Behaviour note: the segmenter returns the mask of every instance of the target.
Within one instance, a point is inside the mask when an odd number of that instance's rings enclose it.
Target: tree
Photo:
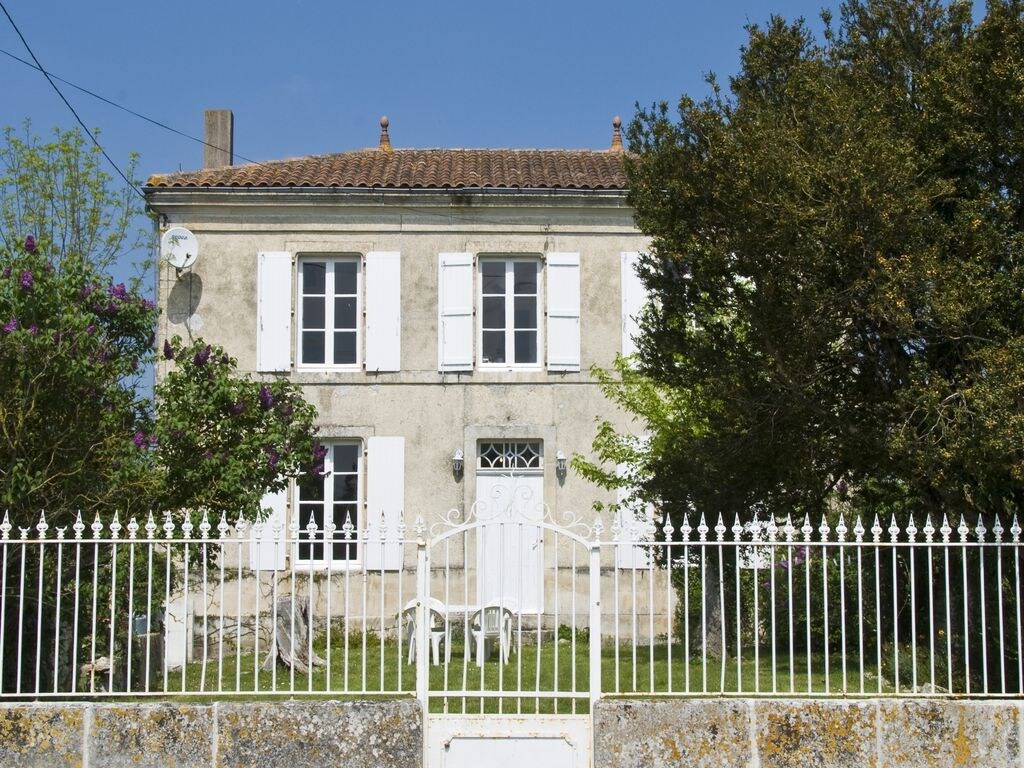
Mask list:
[[[636,371],[620,361],[619,376],[605,377],[606,391],[645,423],[652,437],[635,457],[638,492],[678,523],[690,509],[726,522],[858,514],[923,519],[1009,524],[1024,498],[1024,77],[1024,2],[990,0],[984,17],[975,23],[970,2],[927,0],[848,0],[835,25],[826,13],[820,40],[802,23],[772,17],[765,26],[751,26],[738,73],[725,87],[711,77],[712,95],[700,101],[683,96],[673,116],[664,102],[640,111],[630,126],[627,169],[637,225],[652,239],[639,271],[653,299],[643,319]],[[910,549],[902,549],[880,581],[885,600],[897,603],[899,637],[912,639],[909,579],[916,578],[919,595],[934,574],[905,567]],[[603,426],[594,449],[600,462],[576,464],[614,485],[606,462],[619,461],[632,442]],[[977,660],[1000,631],[973,618],[957,645]],[[985,593],[989,618],[1001,593],[992,582]],[[729,636],[728,643],[761,641]],[[849,606],[831,604],[833,616]]]
[[[1024,501],[1024,315],[1022,266],[1024,93],[1024,3],[992,0],[982,21],[972,22],[970,2],[853,0],[844,4],[836,27],[826,15],[823,40],[816,40],[802,21],[751,26],[738,73],[725,90],[712,78],[713,96],[699,102],[683,96],[674,121],[665,103],[641,111],[630,126],[630,197],[639,227],[653,238],[640,272],[654,299],[640,342],[640,372],[690,405],[657,429],[667,431],[651,458],[649,493],[670,505],[692,504],[711,515],[739,510],[821,515],[842,480],[856,509],[976,516],[1001,514]]]
[[[17,526],[42,534],[63,529],[69,538],[75,523],[95,516],[145,519],[150,513],[198,516],[259,519],[263,494],[280,489],[303,470],[321,472],[324,449],[315,443],[315,410],[288,380],[259,381],[237,375],[235,361],[222,349],[197,339],[186,345],[176,338],[165,341],[162,353],[175,364],[155,389],[155,409],[140,381],[154,357],[155,305],[140,294],[137,283],[114,283],[108,271],[115,258],[132,243],[130,226],[137,212],[133,190],[115,188],[101,166],[100,150],[87,146],[79,133],[57,131],[52,142],[43,143],[28,131],[23,139],[8,129],[0,157],[0,433],[0,510],[9,535],[8,512]],[[127,563],[111,558],[111,547],[78,548],[74,564],[45,556],[43,547],[11,544],[3,540],[2,648],[20,647],[21,669],[4,665],[0,689],[9,691],[22,678],[27,687],[39,659],[61,659],[63,665],[43,664],[42,685],[49,687],[55,674],[64,686],[69,678],[73,594],[85,605],[113,605],[112,590],[137,579],[136,597],[145,594],[144,581],[161,579],[162,568],[129,572]],[[103,628],[125,623],[145,605],[121,602],[90,621],[97,638],[125,636]],[[197,546],[180,550],[195,560],[214,556],[213,549]],[[175,547],[166,547],[156,557],[182,557]],[[123,648],[109,647],[101,653],[123,658]],[[34,529],[41,511],[48,529]],[[145,585],[164,595],[163,583]]]
[[[115,190],[99,167],[97,152],[87,150],[79,133],[57,132],[53,141],[44,144],[30,134],[23,140],[6,130],[7,145],[0,151],[0,229],[3,239],[0,278],[0,377],[4,384],[0,400],[0,506],[26,517],[44,510],[64,516],[128,508],[154,497],[156,480],[132,439],[139,425],[150,420],[147,401],[139,395],[139,377],[151,356],[152,334],[157,314],[155,307],[132,287],[113,283],[107,271],[113,257],[128,239],[131,205],[123,193]]]

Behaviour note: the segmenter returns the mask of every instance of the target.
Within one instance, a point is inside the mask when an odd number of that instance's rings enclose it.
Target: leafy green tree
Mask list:
[[[157,309],[133,287],[113,283],[107,270],[113,255],[127,242],[131,215],[130,202],[113,187],[98,165],[97,152],[87,150],[79,133],[56,132],[53,142],[43,143],[29,135],[23,140],[8,130],[0,158],[0,231],[0,378],[4,383],[0,397],[0,506],[25,519],[44,510],[64,517],[132,507],[151,499],[157,488],[147,462],[131,440],[139,425],[149,421],[148,403],[139,393],[140,378],[150,356]]]
[[[992,517],[1024,501],[1024,315],[1022,262],[1024,94],[1024,3],[993,0],[979,23],[973,23],[970,2],[853,0],[843,4],[837,26],[826,15],[823,39],[817,41],[804,24],[774,17],[764,26],[751,26],[739,73],[701,102],[683,96],[674,119],[665,103],[641,111],[631,125],[628,168],[637,223],[653,240],[640,271],[654,299],[640,344],[640,372],[694,406],[660,428],[670,432],[652,457],[650,492],[670,504],[689,503],[710,514],[743,510],[818,515],[828,508],[842,479],[855,509]]]
[[[263,494],[282,488],[302,470],[321,472],[324,449],[315,443],[314,408],[303,401],[299,389],[286,380],[260,381],[237,375],[235,361],[222,349],[198,339],[187,345],[175,338],[164,343],[163,356],[174,362],[149,401],[142,379],[156,357],[153,338],[158,309],[132,284],[115,283],[108,272],[115,258],[132,246],[131,224],[138,212],[133,190],[117,188],[102,169],[100,151],[86,144],[79,133],[58,131],[49,143],[8,131],[0,157],[0,508],[3,518],[0,656],[20,645],[21,668],[3,664],[0,690],[28,690],[38,678],[46,688],[67,685],[83,644],[100,641],[99,654],[124,660],[125,648],[120,646],[129,618],[145,608],[146,587],[163,596],[163,557],[210,561],[217,547],[160,548],[153,571],[132,569],[127,558],[115,559],[112,546],[75,547],[75,557],[58,561],[52,549],[17,544],[17,528],[27,529],[29,537],[73,536],[74,525],[100,515],[107,526],[117,514],[123,531],[132,520],[141,526],[150,514],[190,515],[194,526],[200,516],[259,519]],[[75,595],[82,606],[94,605],[95,615],[70,617]],[[111,599],[133,585],[136,605]],[[75,625],[93,628],[76,636],[71,634]],[[49,528],[35,528],[41,511]]]
[[[283,378],[264,383],[236,373],[237,362],[220,347],[198,340],[186,346],[177,336],[164,343],[163,356],[176,364],[156,386],[157,416],[154,432],[148,437],[140,432],[132,439],[141,444],[153,442],[152,460],[160,476],[160,509],[196,508],[229,515],[232,521],[241,516],[251,520],[261,517],[260,506],[264,494],[286,488],[289,479],[306,470],[322,473],[324,449],[314,443],[315,408],[304,401],[298,388]]]
[[[992,0],[976,22],[969,2],[928,0],[848,0],[835,22],[826,14],[820,39],[802,22],[773,17],[764,26],[750,26],[738,73],[725,85],[711,77],[712,95],[699,101],[684,95],[673,114],[665,102],[640,111],[630,126],[627,168],[637,224],[652,240],[639,271],[653,299],[644,318],[635,371],[625,366],[604,382],[612,397],[646,423],[651,438],[636,456],[639,493],[679,522],[688,509],[725,521],[846,514],[923,520],[1001,521],[1005,529],[1024,498],[1024,2]],[[882,576],[883,602],[898,601],[898,618],[883,617],[883,636],[910,637],[909,579],[922,595],[933,575],[920,566],[911,577],[904,548]],[[628,453],[631,441],[603,426],[594,447],[598,462],[577,461],[583,470],[615,484],[607,465]],[[992,620],[984,633],[972,613],[970,629],[956,639],[977,675],[981,636],[987,635],[990,655],[1002,648]],[[986,614],[993,617],[1001,594],[989,565]],[[965,624],[954,599],[952,631]],[[979,553],[963,565],[977,573]]]

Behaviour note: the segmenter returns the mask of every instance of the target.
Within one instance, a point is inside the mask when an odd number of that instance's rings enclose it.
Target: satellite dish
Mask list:
[[[196,262],[199,252],[198,241],[195,235],[187,229],[180,227],[174,227],[167,230],[161,238],[161,258],[169,264],[179,270],[190,267]]]

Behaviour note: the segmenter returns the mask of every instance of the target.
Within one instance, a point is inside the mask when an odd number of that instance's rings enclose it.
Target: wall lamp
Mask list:
[[[464,468],[464,454],[462,449],[456,449],[452,458],[452,468],[453,474],[457,477],[462,475]]]
[[[567,473],[567,458],[565,454],[561,449],[556,452],[556,473],[558,477],[564,479]]]

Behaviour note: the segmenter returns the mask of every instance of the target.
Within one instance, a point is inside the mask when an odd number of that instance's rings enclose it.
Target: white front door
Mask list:
[[[477,553],[477,598],[479,605],[498,604],[520,613],[534,613],[543,610],[543,530],[538,524],[543,518],[543,468],[540,442],[484,442],[480,444],[476,486],[477,519],[483,523],[478,530]]]

